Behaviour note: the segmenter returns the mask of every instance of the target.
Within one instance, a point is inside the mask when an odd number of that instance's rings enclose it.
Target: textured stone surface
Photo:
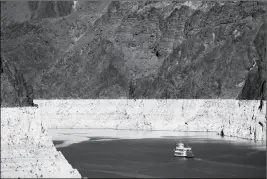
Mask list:
[[[61,153],[57,151],[52,142],[52,138],[48,136],[46,128],[42,123],[39,109],[31,107],[25,107],[23,108],[1,108],[1,178],[19,178],[17,177],[24,178],[81,178],[81,176],[77,170],[73,169]]]
[[[266,111],[258,109],[259,105],[259,101],[255,100],[246,101],[228,100],[217,100],[211,99],[205,100],[201,99],[197,100],[129,100],[122,99],[112,100],[99,100],[34,100],[39,105],[43,122],[50,128],[100,128],[123,129],[148,130],[166,130],[189,131],[212,131],[221,132],[223,129],[225,136],[232,136],[249,139],[262,140],[266,140]],[[266,108],[266,103],[264,102],[264,108]]]
[[[7,60],[6,60],[4,56],[1,56],[1,107],[29,106],[33,106],[33,91],[32,86],[31,86],[26,83],[24,78],[22,74],[13,63]]]
[[[21,2],[17,4],[13,2],[1,2],[1,25],[1,52],[5,54],[10,61],[15,62],[28,84],[33,86],[36,98],[90,98],[160,98],[185,99],[190,98],[261,99],[265,85],[266,67],[266,24],[264,17],[266,10],[266,2],[189,2],[167,1],[80,1],[76,2],[57,2]],[[14,13],[19,6],[21,8],[19,14]]]
[[[167,1],[49,1],[29,2],[1,1],[1,107],[33,106],[33,93],[36,98],[85,98],[89,99],[102,98],[158,98],[187,99],[199,98],[250,99],[264,99],[266,88],[266,22],[263,17],[266,10],[266,2],[189,2]],[[79,173],[70,166],[60,152],[57,152],[43,127],[40,118],[50,127],[77,128],[104,128],[154,130],[204,131],[223,131],[225,135],[259,140],[266,139],[266,127],[265,110],[258,111],[259,101],[211,100],[183,100],[173,101],[159,100],[146,101],[138,100],[96,101],[89,101],[39,102],[41,117],[31,108],[16,109],[12,108],[1,108],[1,177],[81,177]]]

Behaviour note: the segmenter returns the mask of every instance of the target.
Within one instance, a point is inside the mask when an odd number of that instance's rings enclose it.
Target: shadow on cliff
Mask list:
[[[252,70],[249,72],[245,82],[245,84],[241,92],[238,97],[238,99],[245,100],[251,100],[255,99],[260,100],[266,100],[266,74],[267,76],[266,69],[266,23],[264,23],[260,28],[253,42],[256,48],[257,54],[258,52],[259,59],[260,60],[256,61],[258,67],[256,70]]]
[[[31,86],[27,85],[23,76],[18,70],[16,66],[9,61],[6,60],[3,54],[1,54],[1,107],[18,107],[29,106],[33,106],[37,107],[37,105],[33,103],[33,89]]]
[[[21,74],[18,81],[12,83],[12,75],[9,75],[10,85],[5,86],[5,91],[15,92],[16,85],[24,89],[16,94],[18,99],[32,95],[32,85],[36,98],[49,99],[118,99],[122,98],[137,99],[216,99],[265,100],[264,92],[266,88],[266,33],[266,29],[263,17],[266,11],[265,4],[261,2],[204,2],[196,9],[178,3],[172,2],[166,7],[161,4],[151,3],[137,3],[134,11],[132,3],[113,2],[105,5],[89,2],[84,3],[76,10],[72,11],[72,2],[31,2],[24,6],[30,8],[31,18],[12,26],[12,16],[8,12],[16,12],[12,4],[4,6],[11,8],[6,10],[6,27],[1,32],[3,45],[1,49],[16,67],[12,67],[13,73]],[[9,100],[8,93],[0,99]],[[89,17],[96,17],[93,22]],[[8,79],[8,74],[2,77]],[[98,7],[94,11],[92,7]],[[29,12],[25,10],[25,15]]]

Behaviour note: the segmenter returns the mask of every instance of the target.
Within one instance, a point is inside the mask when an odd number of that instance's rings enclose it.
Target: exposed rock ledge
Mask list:
[[[237,100],[231,99],[227,100],[223,99],[206,99],[192,100],[188,99],[178,100],[134,100],[118,99],[108,100],[35,100],[34,102],[40,106],[42,118],[49,128],[100,128],[123,129],[150,130],[202,131],[213,131],[220,132],[223,130],[225,136],[229,136],[259,140],[266,140],[266,121],[265,117],[266,113],[266,102],[264,102],[262,111],[258,109],[260,101],[256,100]]]
[[[50,178],[82,178],[78,171],[71,166],[64,157],[61,152],[58,152],[54,146],[51,138],[47,134],[46,129],[42,123],[40,116],[40,109],[29,107],[25,107],[21,108],[1,108],[1,178],[35,178],[39,177]]]

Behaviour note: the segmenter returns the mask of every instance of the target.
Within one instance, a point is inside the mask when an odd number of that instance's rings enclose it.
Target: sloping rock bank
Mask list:
[[[260,101],[254,100],[215,100],[211,99],[191,100],[127,100],[123,99],[103,100],[97,100],[35,100],[34,102],[38,104],[41,110],[42,121],[44,121],[49,128],[99,128],[122,129],[147,130],[162,130],[185,131],[213,131],[220,132],[223,130],[224,135],[249,139],[262,140],[266,140],[266,110],[258,110]],[[266,107],[265,101],[263,106]]]
[[[25,107],[21,108],[1,108],[1,178],[19,178],[35,178],[39,177],[50,178],[82,178],[78,171],[71,166],[64,157],[61,152],[58,152],[54,146],[51,138],[47,134],[46,129],[42,123],[39,109],[31,107]]]

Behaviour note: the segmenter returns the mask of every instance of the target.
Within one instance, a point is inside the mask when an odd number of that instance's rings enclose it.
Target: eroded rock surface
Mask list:
[[[20,73],[16,66],[11,62],[6,60],[4,56],[1,56],[1,107],[15,107],[30,106],[34,106],[33,101],[33,90],[32,86],[31,86],[26,83],[22,73]]]
[[[15,62],[28,84],[33,86],[36,98],[162,98],[196,98],[253,99],[260,99],[265,88],[266,64],[266,24],[264,17],[266,10],[266,2],[211,2],[131,1],[91,1],[65,2],[22,2],[18,4],[11,2],[1,2],[1,16],[3,20],[1,28],[1,52],[5,54],[10,61]],[[21,7],[20,14],[13,13],[19,6]],[[130,86],[134,89],[130,95]]]
[[[92,100],[38,100],[34,101],[42,108],[41,114],[43,122],[50,128],[83,129],[93,128],[97,129],[106,128],[124,130],[150,130],[183,131],[207,131],[220,132],[223,130],[225,136],[229,136],[257,140],[266,140],[266,110],[258,111],[258,100],[214,99],[161,99],[142,99],[132,100],[118,99],[96,100]],[[266,101],[263,105],[266,106]]]
[[[57,151],[52,141],[52,139],[47,133],[46,126],[43,125],[40,114],[40,109],[29,107],[22,107],[20,108],[1,108],[1,178],[81,178],[79,172],[70,165],[62,154],[63,153]]]

